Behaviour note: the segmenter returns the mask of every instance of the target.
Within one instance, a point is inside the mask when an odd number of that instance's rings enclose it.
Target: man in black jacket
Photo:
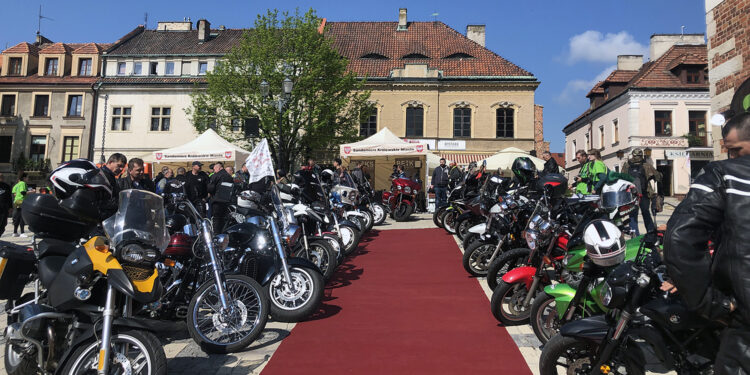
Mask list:
[[[431,183],[434,189],[436,199],[435,204],[435,210],[445,205],[447,200],[447,189],[449,181],[449,172],[444,158],[440,158],[440,164],[433,172]]]
[[[142,159],[138,158],[132,158],[128,163],[128,172],[126,176],[118,180],[118,186],[120,190],[136,189],[154,192],[154,186],[152,180],[144,176],[144,163]]]
[[[225,183],[233,184],[233,179],[224,168],[221,162],[214,163],[214,171],[209,180],[207,188],[208,193],[211,194],[211,211],[213,227],[216,233],[220,233],[223,231],[228,211],[229,202],[223,198],[222,194],[216,194],[220,192],[220,189],[224,189],[221,185]]]
[[[12,209],[12,188],[8,184],[4,182],[4,178],[2,173],[0,173],[0,236],[2,236],[4,232],[7,225],[7,221]]]
[[[542,172],[545,174],[550,173],[560,173],[559,171],[559,167],[555,159],[554,159],[549,151],[544,151],[542,154],[542,159],[546,161],[545,162]]]
[[[106,164],[102,165],[100,169],[107,179],[112,189],[112,197],[105,203],[101,206],[100,213],[100,219],[104,220],[104,219],[108,218],[117,212],[119,204],[119,193],[120,191],[117,178],[120,175],[127,164],[128,160],[122,153],[113,153],[108,159]]]
[[[750,348],[750,255],[750,250],[747,245],[750,241],[750,112],[734,116],[725,126],[722,132],[729,159],[710,163],[693,182],[686,197],[675,210],[668,222],[664,245],[664,260],[673,283],[687,306],[709,319],[723,321],[729,325],[722,334],[719,350],[714,368],[716,374],[750,374],[750,357],[747,353]],[[708,240],[713,238],[716,248],[712,256],[708,250]],[[662,289],[669,290],[671,285],[666,284]]]
[[[456,162],[452,162],[449,171],[449,183],[448,188],[453,189],[460,184],[463,180],[464,174],[458,166]]]
[[[186,180],[185,189],[187,197],[193,204],[200,214],[204,217],[206,216],[206,201],[208,194],[207,188],[209,179],[209,176],[201,170],[203,164],[197,160],[192,163],[192,168],[190,172],[186,174]]]

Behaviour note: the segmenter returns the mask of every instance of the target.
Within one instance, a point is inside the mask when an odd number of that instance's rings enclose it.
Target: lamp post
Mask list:
[[[270,84],[264,79],[260,84],[260,90],[264,103],[273,103],[278,112],[279,143],[281,145],[281,138],[282,118],[284,109],[290,99],[294,84],[293,84],[292,80],[287,77],[282,81],[282,94],[278,96],[278,99],[272,99],[272,95],[270,91]],[[279,158],[279,161],[287,159],[285,158]]]

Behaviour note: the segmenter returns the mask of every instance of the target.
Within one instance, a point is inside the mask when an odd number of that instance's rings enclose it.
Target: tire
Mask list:
[[[343,245],[342,249],[344,256],[348,256],[352,254],[356,249],[358,245],[361,238],[361,232],[354,228],[342,225],[341,224],[340,229],[342,237],[341,238]]]
[[[561,370],[566,373],[572,373],[589,372],[590,370],[592,360],[600,350],[593,342],[571,337],[566,337],[558,334],[552,337],[544,346],[539,361],[539,369],[540,375],[558,375],[558,370],[557,365],[564,366],[568,366]],[[644,375],[644,370],[633,364],[627,362],[622,365],[628,375]],[[580,367],[588,365],[589,371]],[[618,370],[622,366],[617,366]],[[572,366],[578,366],[576,369]],[[614,371],[615,366],[612,366]]]
[[[413,208],[407,203],[403,202],[394,209],[393,213],[393,217],[395,221],[400,222],[406,221],[409,217],[413,211]]]
[[[365,232],[370,231],[374,225],[374,219],[373,215],[370,211],[366,210],[361,210],[360,212],[364,214],[366,216],[362,217],[362,218],[365,225]]]
[[[131,360],[125,363],[134,366],[130,361],[139,359],[145,362],[141,371],[132,374],[153,375],[162,375],[166,374],[167,361],[163,347],[156,336],[149,332],[137,330],[114,331],[111,338],[113,350],[110,356],[110,361],[123,356]],[[100,345],[99,340],[90,340],[77,347],[66,362],[60,374],[69,375],[77,375],[96,371]],[[118,368],[118,363],[114,362],[110,364],[110,371],[114,373],[113,369]],[[141,353],[146,355],[141,359]]]
[[[481,236],[479,234],[469,232],[464,238],[462,242],[462,247],[464,251],[474,244],[475,242],[480,240],[479,236]]]
[[[502,282],[494,291],[491,300],[491,310],[494,317],[505,326],[510,326],[528,323],[530,312],[530,306],[526,307],[523,306],[523,301],[529,292],[535,291],[527,291],[524,281],[519,281],[512,283]]]
[[[266,286],[266,292],[270,301],[270,314],[275,320],[285,322],[299,322],[310,316],[316,312],[323,298],[325,285],[322,274],[316,270],[301,266],[290,267],[290,275],[296,288],[292,291],[284,281],[282,273],[278,273],[274,277]]]
[[[531,250],[527,248],[519,248],[506,251],[501,254],[489,265],[487,275],[487,281],[488,285],[492,290],[496,289],[499,284],[502,280],[502,276],[510,270],[526,263],[531,252]]]
[[[546,293],[539,293],[533,301],[530,312],[530,323],[537,338],[544,344],[545,344],[554,336],[559,332],[561,324],[555,308],[556,304],[555,298]]]
[[[448,206],[443,206],[439,208],[434,211],[433,216],[433,221],[435,225],[439,228],[443,227],[442,219],[442,215],[444,214],[447,207]]]
[[[382,225],[385,221],[387,217],[387,212],[384,206],[378,203],[374,203],[370,205],[370,212],[372,213],[374,221],[374,225]]]
[[[36,353],[35,349],[32,356],[26,356],[22,355],[15,350],[15,345],[11,344],[6,338],[5,342],[4,361],[5,370],[8,375],[28,375],[37,374]],[[16,306],[34,299],[33,293],[29,293],[16,300]],[[17,322],[18,314],[11,315],[6,313],[7,319],[7,325]],[[10,304],[12,301],[6,301],[6,304]]]
[[[239,335],[222,340],[230,332],[229,323],[222,320],[228,318],[220,312],[221,304],[215,282],[207,282],[198,289],[191,300],[188,308],[187,327],[194,341],[207,353],[228,353],[240,351],[248,346],[260,336],[267,322],[270,305],[262,286],[252,278],[242,275],[227,275],[225,278],[226,292],[231,298],[238,311],[230,317],[238,324],[231,328],[234,332],[243,332]]]
[[[307,242],[309,249],[300,249],[294,256],[309,260],[317,266],[323,275],[325,280],[329,280],[334,273],[338,264],[336,252],[327,240],[315,240]]]
[[[463,266],[466,271],[473,276],[486,276],[488,271],[489,264],[489,260],[498,245],[492,242],[476,241],[469,248],[464,251],[463,258]]]
[[[459,214],[457,211],[453,210],[447,212],[444,216],[443,221],[443,227],[447,232],[451,234],[455,234],[456,232],[456,224],[455,220]]]
[[[474,221],[470,218],[466,218],[458,222],[456,226],[456,234],[459,238],[459,239],[463,241],[463,240],[469,232],[467,231],[474,225]]]
[[[323,234],[323,238],[328,242],[329,246],[333,249],[336,256],[336,265],[339,266],[343,261],[344,257],[343,250],[342,251],[343,246],[341,240],[338,236],[334,234],[327,233]]]
[[[347,218],[347,220],[348,220],[355,224],[360,232],[364,234],[365,226],[361,218],[357,216],[352,216]]]

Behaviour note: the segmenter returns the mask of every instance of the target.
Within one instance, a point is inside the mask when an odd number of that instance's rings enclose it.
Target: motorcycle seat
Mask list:
[[[38,273],[39,279],[45,288],[49,288],[50,287],[60,271],[61,271],[66,261],[67,257],[65,256],[53,255],[55,256],[48,256],[39,260],[38,265]]]
[[[71,253],[77,248],[77,245],[73,243],[54,239],[47,238],[40,241],[38,245],[39,255],[40,258],[47,256],[56,255],[67,257]]]

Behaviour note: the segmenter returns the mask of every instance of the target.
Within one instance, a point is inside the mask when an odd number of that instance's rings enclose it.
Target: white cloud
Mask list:
[[[571,64],[581,61],[611,63],[616,61],[618,55],[648,55],[648,46],[640,44],[628,32],[624,31],[615,34],[611,33],[603,34],[601,32],[593,30],[589,30],[570,38],[569,47],[569,52],[567,58],[568,63]]]
[[[567,103],[578,97],[582,97],[586,93],[598,82],[604,80],[610,73],[616,69],[617,65],[613,65],[606,68],[594,78],[590,80],[580,79],[572,80],[568,82],[562,92],[558,95],[557,100],[558,102]]]

